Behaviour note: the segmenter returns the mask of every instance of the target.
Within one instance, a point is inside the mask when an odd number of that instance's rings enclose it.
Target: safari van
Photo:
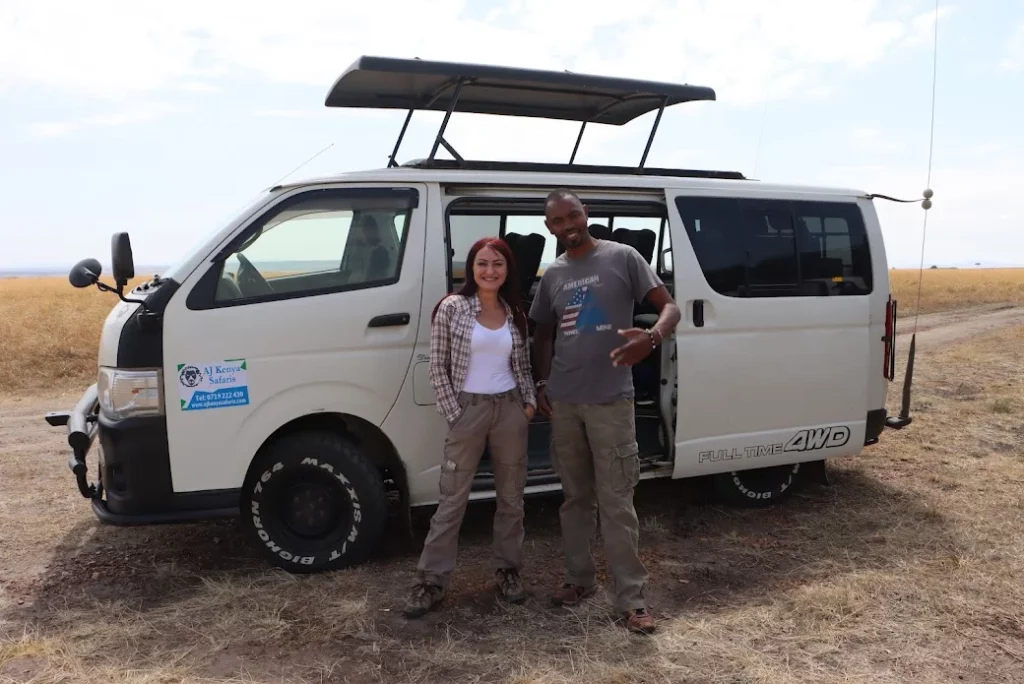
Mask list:
[[[408,110],[386,168],[276,185],[168,271],[124,292],[135,273],[129,235],[112,236],[112,285],[102,283],[100,262],[87,258],[70,270],[71,285],[112,291],[119,299],[103,325],[96,378],[72,410],[47,413],[48,424],[67,427],[71,469],[81,492],[104,524],[141,525],[237,516],[246,534],[270,563],[293,572],[318,572],[360,563],[380,541],[390,519],[407,520],[410,508],[436,504],[446,421],[437,411],[428,373],[432,308],[467,277],[464,255],[477,238],[498,235],[507,240],[516,255],[524,292],[533,293],[546,266],[563,251],[543,222],[545,196],[556,187],[572,188],[589,208],[593,236],[631,245],[657,270],[683,312],[674,336],[633,370],[643,478],[705,478],[718,495],[738,505],[761,506],[783,500],[808,471],[821,470],[826,459],[852,456],[878,440],[885,427],[902,428],[910,417],[886,414],[887,388],[894,375],[895,319],[883,238],[871,196],[856,190],[769,184],[736,172],[646,167],[646,160],[665,107],[716,98],[712,88],[557,72],[363,56],[341,75],[327,94],[326,106]],[[581,124],[572,155],[565,164],[466,160],[443,136],[453,111],[570,120]],[[657,115],[637,166],[597,166],[574,163],[587,125],[623,125],[651,111]],[[530,424],[528,494],[560,489],[549,455],[549,422],[539,414]],[[410,119],[416,110],[444,111],[443,121],[426,157],[399,164],[396,157]],[[489,456],[485,454],[473,487],[473,500],[495,496]],[[634,315],[641,328],[657,319],[652,309],[638,305]]]

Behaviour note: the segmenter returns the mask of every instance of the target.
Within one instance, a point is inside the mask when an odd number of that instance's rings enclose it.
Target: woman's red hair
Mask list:
[[[528,336],[526,316],[522,309],[522,301],[521,284],[518,266],[511,248],[503,239],[495,237],[487,237],[479,240],[470,247],[465,263],[465,280],[462,286],[455,294],[470,297],[476,294],[478,287],[474,274],[473,265],[477,255],[482,249],[489,247],[501,255],[506,261],[507,277],[499,289],[499,295],[509,307],[513,314],[513,319],[525,338]],[[432,321],[436,314],[441,302],[435,305],[432,315]]]

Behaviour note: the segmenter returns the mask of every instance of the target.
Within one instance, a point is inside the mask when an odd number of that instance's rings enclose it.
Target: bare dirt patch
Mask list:
[[[490,584],[490,504],[472,504],[461,538],[459,565],[451,594],[439,612],[410,623],[399,615],[430,511],[416,515],[414,540],[397,539],[368,565],[328,575],[296,577],[269,569],[246,547],[233,521],[140,528],[98,527],[67,468],[64,435],[41,422],[44,411],[73,404],[74,394],[53,400],[5,400],[0,406],[0,460],[5,486],[0,502],[0,682],[281,682],[588,682],[706,682],[737,684],[788,682],[1012,682],[1024,671],[1024,502],[1024,433],[1024,327],[1007,324],[1000,329],[950,342],[938,325],[919,335],[912,425],[853,458],[830,465],[831,487],[809,486],[784,505],[761,512],[723,508],[707,497],[699,482],[643,482],[635,497],[643,525],[642,553],[651,575],[650,604],[662,623],[654,637],[632,637],[614,622],[603,594],[578,610],[551,609],[545,599],[562,576],[556,496],[531,499],[527,505],[527,580],[534,596],[523,606],[509,607],[495,600]],[[907,343],[903,338],[898,369],[904,368]],[[898,385],[891,392],[890,410],[896,407]]]

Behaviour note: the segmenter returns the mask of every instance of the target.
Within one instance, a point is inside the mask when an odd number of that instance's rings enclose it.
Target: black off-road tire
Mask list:
[[[382,478],[369,459],[352,442],[332,432],[311,430],[285,435],[264,448],[245,479],[241,495],[241,526],[250,543],[272,564],[293,573],[315,573],[339,569],[360,563],[374,550],[385,528],[388,516],[386,491]]]
[[[722,500],[733,506],[749,508],[762,508],[776,505],[790,496],[802,480],[801,463],[796,463],[748,470],[718,473],[713,476],[715,492]]]

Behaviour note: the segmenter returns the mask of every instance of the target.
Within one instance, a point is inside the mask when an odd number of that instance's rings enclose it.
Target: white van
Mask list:
[[[561,249],[543,223],[544,197],[555,187],[570,187],[588,204],[595,237],[632,244],[656,269],[683,311],[674,339],[634,370],[642,478],[707,478],[721,496],[739,504],[764,505],[782,499],[805,473],[829,458],[856,455],[889,427],[907,425],[907,411],[888,419],[885,400],[893,372],[895,314],[882,235],[870,195],[854,190],[774,185],[746,179],[738,173],[644,167],[664,107],[685,101],[716,99],[709,88],[499,67],[362,57],[331,88],[326,106],[408,109],[447,111],[428,158],[400,165],[395,161],[405,125],[386,168],[275,186],[171,270],[123,294],[134,268],[127,234],[113,236],[113,288],[99,281],[100,263],[90,258],[73,267],[70,278],[75,287],[98,286],[123,298],[104,322],[96,380],[72,411],[49,413],[50,425],[66,425],[78,487],[102,522],[129,526],[239,515],[245,532],[271,563],[297,573],[341,568],[365,559],[382,537],[389,519],[407,520],[410,507],[435,504],[446,422],[437,412],[429,375],[430,317],[435,303],[461,285],[467,248],[480,237],[502,235],[513,246],[527,293]],[[658,113],[638,167],[599,167],[568,164],[465,161],[443,136],[452,111],[571,120],[617,126],[656,109]],[[548,452],[549,422],[538,415],[530,426],[528,494],[559,489]],[[474,500],[494,496],[490,459],[485,455],[474,484]],[[651,309],[636,308],[638,323],[656,318]],[[88,481],[90,450],[95,454],[96,483]],[[442,145],[454,159],[436,158]]]

